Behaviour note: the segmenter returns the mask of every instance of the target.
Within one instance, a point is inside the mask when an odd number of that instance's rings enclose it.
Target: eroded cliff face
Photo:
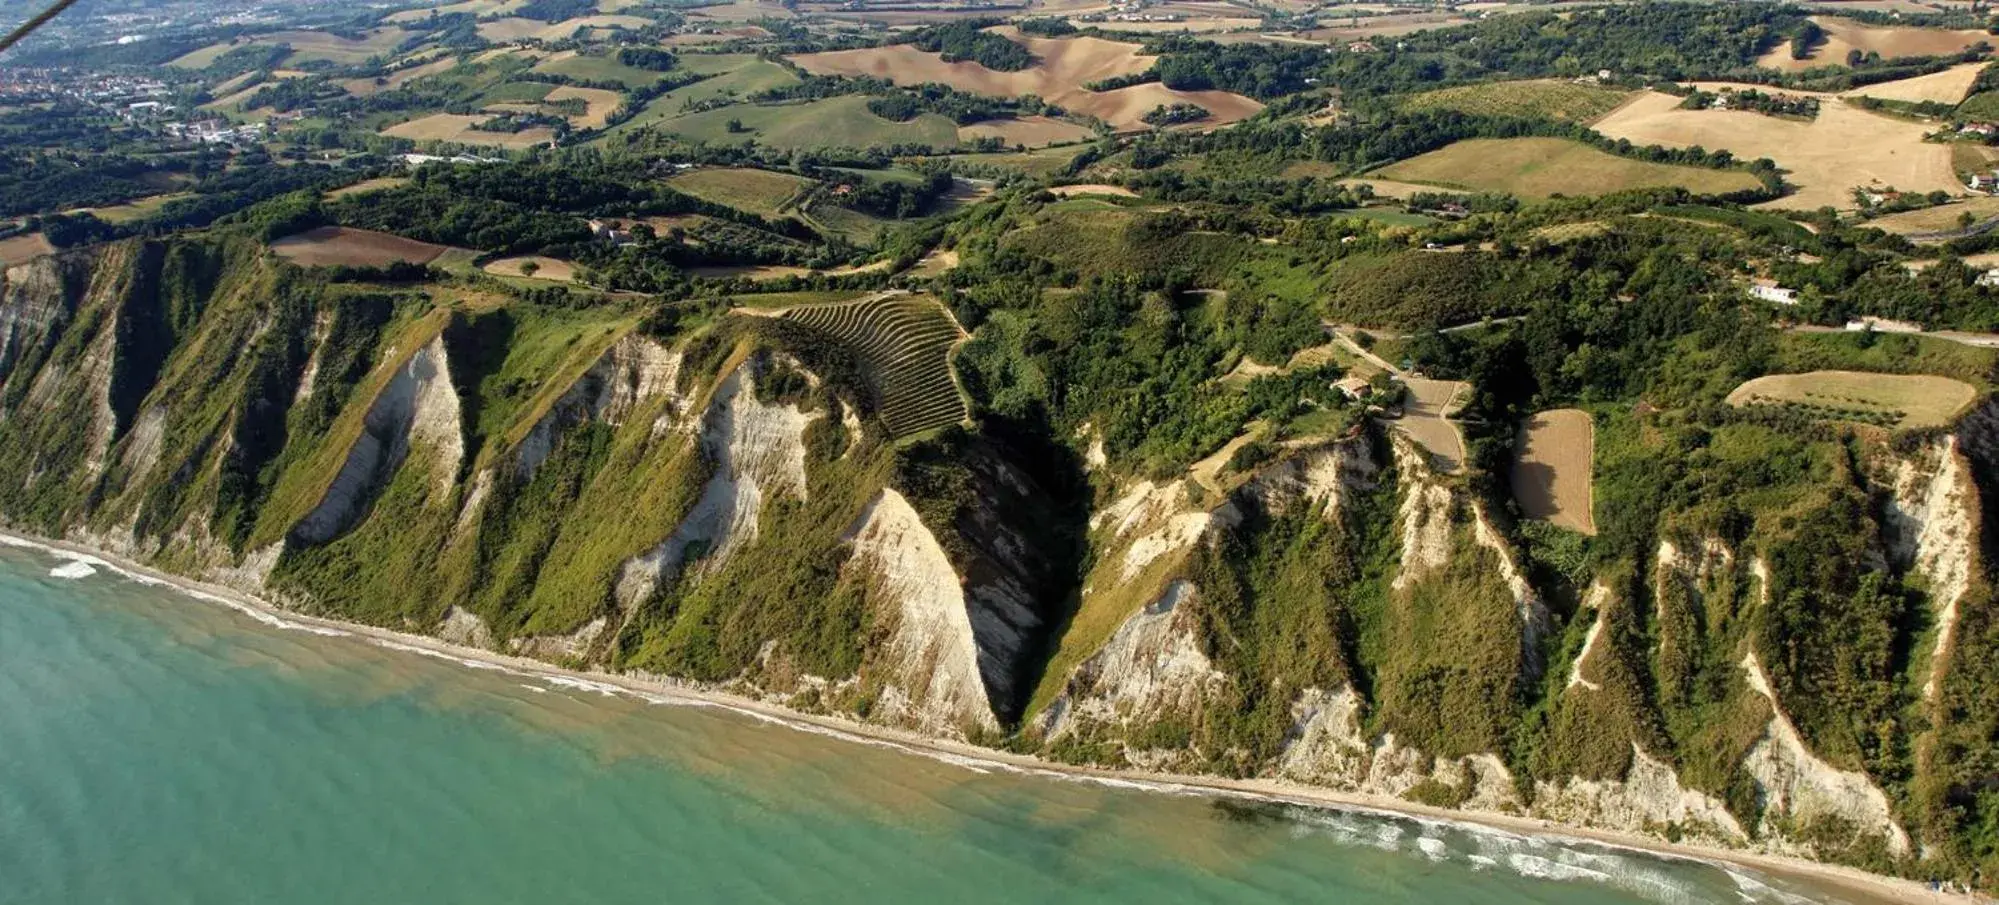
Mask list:
[[[1556,583],[1504,509],[1388,430],[1278,444],[1264,465],[1173,478],[1118,476],[1082,432],[1077,467],[1099,486],[1094,508],[1037,484],[1038,463],[993,438],[959,431],[897,443],[802,353],[721,324],[654,336],[632,310],[555,311],[448,287],[331,292],[246,249],[206,250],[210,278],[175,277],[180,248],[130,242],[10,269],[0,287],[0,513],[9,526],[73,539],[300,608],[559,663],[692,682],[818,713],[987,742],[1013,730],[1047,756],[1120,766],[1249,777],[1807,856],[1905,865],[1935,843],[1922,818],[1979,791],[1949,777],[1976,774],[1982,660],[1960,652],[1992,631],[1984,513],[1999,466],[1999,407],[1977,408],[1953,432],[1858,444],[1849,485],[1761,521],[1700,509],[1668,513],[1636,554]],[[1908,782],[1881,774],[1866,737],[1833,719],[1798,664],[1838,654],[1837,640],[1786,637],[1837,595],[1906,602],[1911,638],[1883,643],[1907,654],[1907,708],[1929,714]],[[508,349],[482,350],[464,324],[509,310]],[[1811,543],[1822,521],[1860,540],[1836,563]],[[1900,654],[1849,667],[1897,669]]]

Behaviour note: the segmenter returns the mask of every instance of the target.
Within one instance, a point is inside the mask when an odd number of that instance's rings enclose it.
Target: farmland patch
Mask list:
[[[397,263],[428,264],[447,251],[447,247],[375,231],[335,226],[322,226],[271,242],[271,248],[282,257],[302,266],[384,266]]]
[[[780,316],[842,343],[853,353],[870,382],[879,416],[891,434],[899,438],[958,423],[969,415],[951,371],[950,353],[965,334],[948,311],[932,297],[890,294],[850,303],[805,306],[786,310]]]
[[[1778,406],[1827,420],[1852,421],[1897,428],[1921,428],[1947,426],[1976,399],[1976,389],[1962,381],[1934,375],[1887,374],[1830,370],[1795,374],[1768,375],[1745,382],[1725,397],[1728,403],[1739,407]]]
[[[1697,193],[1721,194],[1754,189],[1761,184],[1747,172],[1661,164],[1621,157],[1573,141],[1553,138],[1517,138],[1509,139],[1469,139],[1375,171],[1388,179],[1461,190],[1505,192],[1527,198],[1543,198],[1555,195],[1595,195],[1642,187],[1681,187]]]
[[[1592,512],[1592,477],[1595,423],[1589,413],[1578,409],[1563,409],[1536,413],[1525,422],[1515,448],[1511,480],[1512,491],[1525,517],[1547,521],[1558,527],[1593,536],[1596,532]]]

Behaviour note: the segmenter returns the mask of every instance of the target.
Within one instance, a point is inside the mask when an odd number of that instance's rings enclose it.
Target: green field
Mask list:
[[[1528,199],[1540,199],[1559,194],[1568,196],[1595,195],[1642,187],[1681,187],[1700,194],[1724,194],[1755,189],[1761,184],[1747,172],[1654,163],[1616,156],[1573,140],[1537,138],[1469,139],[1374,171],[1370,174],[1388,179],[1468,191],[1504,192]]]
[[[619,126],[618,130],[628,130],[654,124],[682,115],[690,105],[724,97],[743,98],[761,91],[797,84],[798,80],[789,70],[768,61],[752,59],[736,68],[664,94],[648,103],[635,117]]]
[[[868,97],[844,96],[804,103],[775,105],[734,105],[663,120],[654,125],[659,131],[689,140],[720,144],[738,144],[754,140],[765,146],[794,149],[839,147],[854,148],[900,144],[951,147],[957,145],[957,126],[942,115],[925,114],[903,124],[876,116],[867,109]],[[728,123],[738,121],[743,132],[730,132]]]
[[[547,60],[532,67],[534,72],[565,76],[574,79],[588,81],[613,81],[630,88],[651,84],[669,74],[628,66],[618,61],[614,56],[594,55],[579,55],[573,57]]]
[[[774,217],[783,214],[812,182],[796,175],[746,168],[711,168],[691,171],[668,180],[670,187],[701,199],[763,216]]]
[[[1435,90],[1409,96],[1402,106],[1408,110],[1452,110],[1475,115],[1508,116],[1587,122],[1597,119],[1616,107],[1630,95],[1622,90],[1555,80],[1528,80],[1475,84]]]
[[[797,308],[784,313],[784,318],[806,326],[846,345],[870,376],[870,384],[876,388],[880,417],[891,434],[900,439],[965,420],[967,408],[951,374],[950,349],[964,337],[959,325],[942,305],[928,296],[890,295],[870,300]]]
[[[1062,170],[1082,152],[1084,145],[1074,145],[1024,152],[1006,152],[961,154],[926,159],[947,164],[956,172],[974,176],[987,175],[996,176],[1008,173],[1019,173],[1035,177],[1047,176]]]

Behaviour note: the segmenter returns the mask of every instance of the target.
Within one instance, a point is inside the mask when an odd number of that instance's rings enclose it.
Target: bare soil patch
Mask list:
[[[1499,191],[1528,198],[1609,193],[1633,188],[1675,186],[1705,194],[1720,194],[1755,189],[1759,183],[1746,172],[1656,163],[1622,157],[1567,139],[1530,137],[1524,138],[1466,140],[1382,168],[1379,174],[1394,180],[1435,185],[1465,191]]]
[[[1811,18],[1826,32],[1827,39],[1805,60],[1792,60],[1788,42],[1782,43],[1759,59],[1758,66],[1790,72],[1831,65],[1843,66],[1849,51],[1875,52],[1884,58],[1946,55],[1955,53],[1988,37],[1984,32],[1975,30],[1950,30],[1903,26],[1874,26],[1847,19],[1827,16],[1816,16]]]
[[[1835,98],[1823,104],[1818,118],[1806,123],[1746,111],[1678,110],[1679,98],[1658,92],[1646,92],[1596,123],[1595,129],[1612,138],[1623,138],[1640,145],[1658,144],[1678,148],[1699,145],[1709,149],[1726,149],[1745,161],[1767,156],[1787,170],[1786,181],[1797,186],[1797,193],[1765,204],[1771,207],[1802,209],[1852,208],[1851,190],[1856,186],[1892,187],[1904,191],[1926,192],[1939,190],[1955,194],[1959,190],[1948,145],[1924,143],[1927,125],[1869,113]]]
[[[496,259],[481,267],[485,272],[497,275],[538,279],[560,282],[575,282],[576,270],[572,263],[552,257],[531,255]],[[534,273],[526,273],[526,265],[533,263]]]
[[[1976,222],[1999,216],[1999,197],[1978,196],[1939,206],[1887,215],[1866,221],[1866,225],[1899,235],[1952,231],[1960,227],[1960,216],[1969,213]]]
[[[1831,370],[1794,374],[1770,375],[1747,381],[1725,397],[1729,404],[1739,406],[1784,404],[1804,406],[1832,420],[1885,421],[1900,429],[1947,426],[1976,399],[1977,390],[1962,381],[1934,375],[1903,375]]]
[[[363,78],[344,80],[340,84],[349,93],[356,96],[368,96],[384,91],[400,88],[412,81],[428,76],[443,73],[459,65],[456,57],[447,55],[439,59],[401,69],[378,78]]]
[[[1592,482],[1594,427],[1592,416],[1580,409],[1562,409],[1538,413],[1527,419],[1516,447],[1511,479],[1513,493],[1526,517],[1550,522],[1556,526],[1588,535],[1596,534],[1592,511]]]
[[[791,59],[813,74],[878,77],[906,85],[937,82],[962,90],[998,98],[1035,94],[1070,111],[1097,117],[1120,129],[1143,128],[1140,117],[1158,105],[1182,102],[1198,104],[1211,113],[1204,125],[1217,125],[1241,120],[1262,109],[1260,102],[1222,91],[1174,91],[1154,82],[1106,92],[1092,92],[1082,86],[1095,81],[1146,72],[1157,58],[1139,53],[1139,45],[1094,38],[1041,38],[1026,36],[1007,26],[993,30],[1028,48],[1041,62],[1021,72],[999,72],[970,61],[945,63],[939,54],[926,53],[907,44],[799,55]]]
[[[1865,96],[1880,99],[1918,103],[1929,101],[1950,104],[1961,103],[1970,91],[1985,63],[1974,62],[1960,65],[1932,74],[1856,88],[1843,93],[1843,97]]]
[[[969,142],[988,137],[997,137],[1010,146],[1040,147],[1058,143],[1088,139],[1093,133],[1089,128],[1065,121],[1042,116],[1031,116],[1012,119],[986,120],[958,127],[959,141]]]
[[[570,123],[574,126],[584,128],[601,128],[605,126],[610,115],[615,112],[624,99],[619,92],[604,89],[563,86],[555,89],[546,96],[545,101],[552,102],[575,99],[586,102],[586,111],[583,115],[569,117]]]
[[[1064,198],[1094,195],[1133,198],[1141,197],[1135,191],[1121,186],[1106,184],[1078,184],[1049,187],[1048,192]]]
[[[484,115],[439,113],[422,117],[382,129],[383,135],[420,141],[446,141],[464,144],[487,145],[506,148],[526,148],[553,140],[554,134],[551,129],[537,127],[511,133],[482,131],[472,127],[490,118]]]
[[[276,240],[269,246],[281,256],[301,266],[383,266],[402,262],[428,264],[447,251],[447,247],[381,232],[337,226],[323,226]]]
[[[1410,391],[1404,417],[1394,422],[1395,426],[1430,452],[1437,471],[1453,474],[1460,469],[1465,458],[1463,441],[1458,427],[1447,419],[1459,409],[1470,387],[1463,382],[1404,377],[1403,381]]]
[[[25,263],[36,258],[54,253],[55,249],[41,232],[30,233],[0,240],[0,266],[10,267]]]

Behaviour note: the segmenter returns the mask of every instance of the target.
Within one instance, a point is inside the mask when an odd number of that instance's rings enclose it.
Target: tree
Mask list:
[[[533,277],[539,271],[540,267],[539,263],[533,260],[529,260],[522,263],[519,269],[523,277]]]
[[[726,131],[731,134],[740,134],[749,131],[739,118],[730,118],[725,125]]]

